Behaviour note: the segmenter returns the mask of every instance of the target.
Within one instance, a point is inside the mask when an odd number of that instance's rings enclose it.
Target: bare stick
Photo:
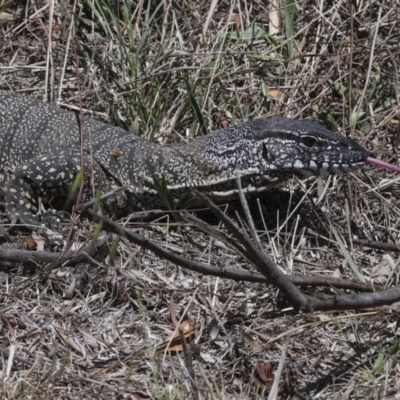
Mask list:
[[[237,176],[237,184],[240,202],[245,213],[251,234],[259,249],[262,251],[263,248],[262,245],[255,228],[254,222],[251,215],[248,205],[248,203],[243,192],[240,176]]]

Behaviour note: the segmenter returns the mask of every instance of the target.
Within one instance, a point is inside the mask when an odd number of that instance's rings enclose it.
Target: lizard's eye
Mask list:
[[[311,136],[303,136],[301,139],[303,144],[307,147],[310,148],[315,147],[313,146],[317,143],[317,139],[315,137]]]

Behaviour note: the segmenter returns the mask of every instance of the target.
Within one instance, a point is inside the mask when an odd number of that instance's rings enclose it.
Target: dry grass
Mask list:
[[[209,2],[151,2],[90,0],[77,3],[75,13],[71,2],[11,2],[0,0],[0,87],[36,97],[76,110],[78,106],[74,46],[79,54],[81,68],[79,72],[84,112],[159,142],[181,141],[200,134],[199,123],[203,117],[208,131],[259,116],[284,115],[297,118],[312,118],[343,134],[349,134],[379,157],[395,163],[399,136],[399,57],[400,5],[393,1],[356,1],[351,9],[346,1],[288,1],[278,0],[280,22],[273,37],[269,33],[275,21],[265,2],[219,2],[214,11]],[[192,273],[158,259],[152,254],[121,240],[115,257],[107,258],[101,265],[81,266],[88,273],[88,281],[77,281],[73,297],[65,296],[77,272],[67,267],[54,267],[44,279],[40,269],[2,266],[0,306],[1,398],[39,399],[184,399],[243,399],[268,397],[268,392],[256,387],[253,379],[257,362],[271,362],[276,370],[285,340],[289,345],[278,398],[348,399],[399,399],[398,306],[356,312],[296,314],[274,288],[259,284],[237,283]],[[390,285],[398,284],[398,254],[357,245],[355,239],[399,243],[399,178],[391,173],[369,167],[348,176],[292,183],[293,193],[275,191],[251,206],[265,250],[289,273],[299,275],[353,276],[328,221],[347,243],[350,255],[365,278]],[[188,257],[224,267],[251,268],[242,259],[213,239],[182,223],[173,223],[166,217],[148,224],[124,220],[125,225]],[[191,321],[199,333],[188,356],[161,351],[159,345],[167,341],[174,330],[174,318]],[[77,245],[89,238],[94,228],[85,222],[73,238]],[[63,248],[63,240],[45,238],[44,245],[49,251]],[[21,247],[26,233],[22,233],[8,246]],[[241,218],[240,206],[231,204],[230,215]],[[214,219],[204,216],[220,230]]]

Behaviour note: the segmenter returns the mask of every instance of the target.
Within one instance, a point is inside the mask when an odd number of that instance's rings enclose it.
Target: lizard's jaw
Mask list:
[[[322,176],[329,175],[334,175],[351,172],[356,170],[364,166],[366,161],[362,160],[358,162],[340,164],[336,163],[327,166],[325,163],[321,167],[318,172],[318,175]]]
[[[366,162],[367,156],[361,155],[358,157],[349,157],[348,160],[350,161],[342,160],[338,160],[334,162],[323,161],[315,161],[311,160],[308,164],[298,168],[294,168],[294,174],[306,177],[315,176],[319,176],[336,175],[351,172],[356,170],[364,166]]]

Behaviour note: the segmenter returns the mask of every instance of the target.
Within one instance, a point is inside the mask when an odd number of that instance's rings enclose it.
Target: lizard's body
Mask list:
[[[84,119],[83,127],[86,179],[93,173],[95,187],[103,192],[125,185],[127,189],[107,204],[120,214],[132,209],[153,209],[163,205],[159,195],[154,186],[154,178],[161,181],[164,177],[175,202],[182,203],[190,196],[193,189],[204,191],[217,200],[228,200],[236,196],[236,177],[240,176],[245,193],[262,192],[294,175],[324,175],[351,171],[364,165],[368,152],[351,140],[332,133],[316,123],[276,117],[269,119],[257,119],[201,137],[188,144],[158,145],[118,128],[88,118]],[[37,214],[37,198],[49,199],[56,194],[67,193],[80,169],[80,138],[79,119],[77,114],[53,107],[39,101],[18,95],[0,91],[0,175],[7,213],[14,222],[18,218],[25,224],[40,225]],[[86,197],[91,196],[90,185],[86,185]]]

